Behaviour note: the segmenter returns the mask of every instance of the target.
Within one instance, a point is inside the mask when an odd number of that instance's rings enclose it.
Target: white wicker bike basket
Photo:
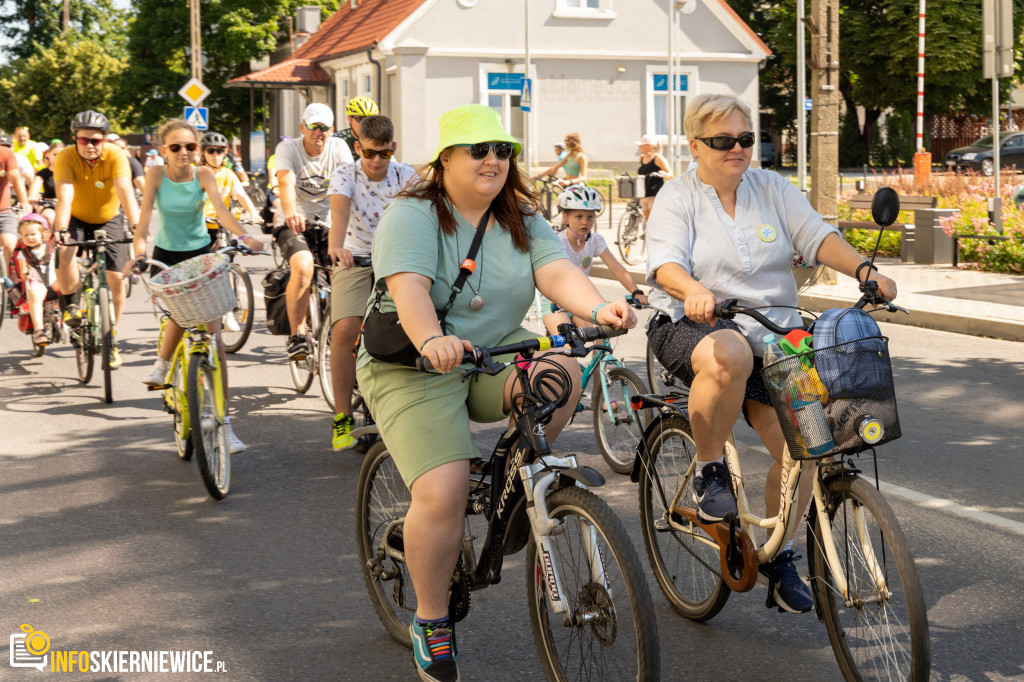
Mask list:
[[[159,273],[151,278],[149,288],[152,295],[160,300],[169,313],[173,321],[180,326],[194,326],[217,320],[236,306],[236,296],[228,274],[230,263],[229,258],[223,254],[209,253],[186,260]]]

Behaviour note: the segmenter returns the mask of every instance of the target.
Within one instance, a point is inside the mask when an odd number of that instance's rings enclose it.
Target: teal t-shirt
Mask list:
[[[447,316],[447,332],[480,346],[492,346],[520,326],[534,298],[534,270],[567,256],[560,240],[543,216],[531,215],[525,220],[531,235],[530,250],[524,254],[514,247],[510,233],[496,222],[485,234],[476,257],[477,266]],[[420,274],[432,279],[430,294],[435,309],[443,307],[449,297],[461,263],[468,253],[476,228],[456,213],[457,229],[452,235],[442,234],[431,204],[424,200],[402,198],[391,203],[381,218],[373,240],[372,259],[375,277],[381,282],[390,275],[406,271]],[[482,310],[474,311],[469,307],[475,291],[486,301]],[[385,292],[381,304],[381,311],[394,311],[395,307],[389,293]],[[361,347],[358,364],[361,368],[371,359]]]
[[[182,183],[173,182],[166,175],[166,167],[164,167],[164,176],[156,193],[155,202],[158,213],[159,229],[154,239],[155,245],[165,250],[181,252],[196,250],[208,245],[210,241],[204,218],[205,195],[198,182],[197,171],[193,168],[192,179]]]

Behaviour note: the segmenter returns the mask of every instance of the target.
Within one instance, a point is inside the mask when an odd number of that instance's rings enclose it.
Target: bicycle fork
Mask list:
[[[577,462],[574,456],[562,458],[547,456],[535,462],[521,467],[518,472],[523,481],[527,505],[526,509],[540,560],[540,578],[545,581],[547,598],[551,609],[554,613],[562,613],[565,626],[578,626],[584,624],[573,620],[579,618],[585,621],[598,617],[597,612],[573,614],[569,611],[558,570],[557,560],[553,556],[550,537],[566,531],[565,522],[552,519],[549,514],[547,504],[548,491],[558,478],[558,469],[576,469]],[[607,579],[604,559],[599,549],[597,532],[594,527],[581,520],[580,529],[589,567],[591,581],[602,585],[612,598],[612,590]]]

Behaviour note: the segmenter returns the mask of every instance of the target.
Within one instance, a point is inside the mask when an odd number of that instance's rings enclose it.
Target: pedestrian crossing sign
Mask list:
[[[188,123],[198,130],[207,130],[209,126],[209,122],[208,113],[209,109],[205,107],[185,107],[184,112],[184,118]]]
[[[523,78],[521,83],[520,106],[521,111],[526,112],[530,111],[532,104],[532,79],[527,78]]]

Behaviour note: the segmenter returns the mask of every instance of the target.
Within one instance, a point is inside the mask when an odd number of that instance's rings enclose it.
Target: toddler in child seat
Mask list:
[[[595,232],[596,216],[602,206],[601,196],[595,189],[582,185],[573,185],[562,191],[558,198],[558,205],[563,221],[563,228],[559,234],[569,259],[589,276],[594,257],[600,258],[618,282],[640,303],[647,304],[648,298],[637,286],[631,275],[610,251],[604,237]],[[544,324],[549,334],[556,333],[558,324],[569,322],[571,317],[561,309],[551,306],[552,312],[544,317]],[[592,320],[576,319],[575,324],[582,327],[593,326]]]
[[[55,250],[49,238],[50,226],[46,218],[37,213],[30,213],[21,218],[18,228],[19,240],[11,258],[10,269],[12,279],[11,298],[13,305],[28,311],[34,342],[42,347],[52,342],[43,324],[44,302],[57,300],[60,296],[55,282],[56,276],[54,264]],[[23,325],[21,330],[29,332]]]

